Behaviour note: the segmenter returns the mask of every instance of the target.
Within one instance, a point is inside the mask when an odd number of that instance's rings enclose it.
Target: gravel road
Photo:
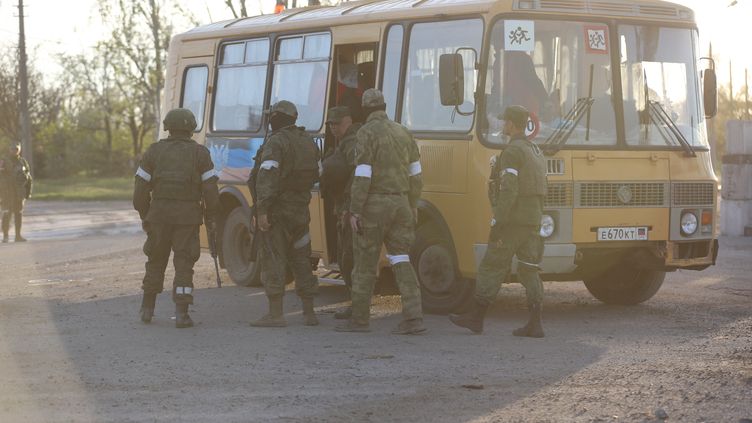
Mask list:
[[[199,422],[497,422],[599,422],[612,421],[743,422],[752,416],[752,238],[723,238],[719,265],[703,272],[670,273],[663,288],[650,302],[634,307],[605,306],[592,298],[581,283],[547,283],[544,310],[545,339],[514,339],[510,331],[525,320],[524,291],[519,285],[504,286],[500,299],[490,308],[485,335],[475,336],[452,326],[444,316],[426,316],[427,335],[403,338],[388,333],[399,321],[399,299],[391,296],[376,297],[371,334],[334,333],[333,311],[343,305],[344,291],[341,287],[323,286],[317,304],[321,327],[303,327],[299,300],[289,290],[285,306],[290,327],[276,330],[251,328],[247,322],[266,311],[262,290],[229,286],[214,288],[212,260],[205,253],[196,266],[196,302],[191,312],[196,328],[175,330],[172,305],[168,293],[159,296],[154,324],[142,325],[137,318],[144,258],[140,250],[145,237],[137,231],[137,218],[126,203],[80,204],[51,203],[29,208],[28,229],[30,243],[0,245],[0,422],[121,422],[162,421]]]

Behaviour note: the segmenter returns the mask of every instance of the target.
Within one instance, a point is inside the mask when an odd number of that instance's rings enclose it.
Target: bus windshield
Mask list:
[[[675,126],[691,146],[707,146],[707,141],[699,91],[699,76],[695,61],[697,44],[697,32],[689,29],[659,27],[655,26],[621,25],[619,29],[622,80],[627,144],[637,146],[680,146],[680,139],[670,131],[666,131],[666,126]],[[663,113],[664,119],[658,118]]]
[[[638,25],[619,25],[618,52],[612,52],[608,25],[595,22],[582,22],[547,20],[500,20],[494,26],[491,37],[484,93],[484,110],[479,119],[481,134],[489,144],[501,145],[507,141],[502,133],[503,123],[498,116],[509,105],[523,105],[533,114],[527,133],[536,143],[575,146],[613,146],[617,145],[616,102],[623,101],[625,135],[627,146],[687,148],[707,146],[707,136],[703,119],[698,70],[695,61],[697,54],[697,32],[691,29]],[[621,77],[622,99],[614,97],[613,85]],[[620,69],[614,74],[611,64],[613,56],[619,54]]]
[[[584,145],[603,146],[616,145],[617,139],[615,111],[612,96],[612,71],[607,24],[549,20],[500,20],[494,26],[491,37],[484,93],[485,109],[479,118],[481,134],[489,144],[501,145],[506,142],[502,134],[502,122],[498,117],[508,105],[524,105],[540,123],[536,132],[530,124],[529,131],[537,143],[551,142],[564,127],[571,126],[565,141],[567,145]]]

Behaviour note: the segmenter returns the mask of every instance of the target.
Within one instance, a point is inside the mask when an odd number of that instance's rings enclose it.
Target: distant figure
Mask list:
[[[2,226],[3,236],[2,243],[8,243],[10,220],[13,216],[15,225],[15,242],[24,242],[27,240],[21,236],[22,216],[25,201],[31,197],[32,187],[32,178],[29,164],[21,155],[21,144],[15,143],[10,146],[7,156],[0,159],[0,208],[2,215]]]
[[[172,292],[176,308],[176,328],[186,328],[194,325],[188,313],[189,304],[193,304],[193,267],[200,255],[199,229],[203,219],[208,230],[214,230],[219,200],[216,173],[207,148],[193,141],[191,137],[197,125],[194,114],[189,109],[174,109],[168,112],[164,120],[164,129],[169,131],[169,137],[151,145],[144,155],[136,174],[133,198],[133,206],[139,213],[147,239],[142,250],[147,255],[146,270],[142,287],[144,292],[141,309],[141,320],[145,323],[151,323],[155,307],[156,296],[163,291],[165,271],[172,250],[175,270]]]

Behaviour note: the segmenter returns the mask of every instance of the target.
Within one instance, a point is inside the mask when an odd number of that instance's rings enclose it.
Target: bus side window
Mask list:
[[[459,108],[465,111],[474,110],[475,92],[478,80],[475,65],[477,58],[475,52],[480,52],[483,29],[483,22],[477,18],[464,20],[418,23],[413,26],[410,33],[408,59],[404,93],[401,123],[414,131],[434,131],[467,132],[472,128],[473,116],[456,115],[454,106],[443,106],[439,100],[439,59],[442,54],[458,52],[463,56],[465,91],[465,103]]]
[[[231,131],[254,132],[261,130],[263,114],[263,105],[266,88],[266,77],[268,70],[269,40],[264,38],[237,43],[223,45],[220,50],[222,54],[218,68],[217,81],[212,122],[212,129],[216,131]]]
[[[274,68],[274,74],[271,95],[271,104],[281,100],[290,101],[296,105],[299,114],[297,125],[305,127],[309,131],[318,131],[322,128],[327,88],[327,77],[330,63],[331,37],[330,33],[317,33],[285,38],[277,41]]]
[[[208,68],[206,65],[198,65],[185,68],[182,89],[180,107],[188,109],[192,111],[196,119],[197,124],[196,133],[203,129],[204,114],[207,94]]]

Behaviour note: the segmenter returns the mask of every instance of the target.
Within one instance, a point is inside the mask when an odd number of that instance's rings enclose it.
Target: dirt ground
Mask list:
[[[197,265],[195,280],[198,288],[191,314],[197,326],[191,329],[175,330],[169,293],[160,294],[154,324],[144,325],[137,320],[144,258],[140,249],[144,239],[128,204],[31,204],[27,221],[28,244],[0,244],[0,422],[139,422],[143,421],[220,422],[490,422],[597,422],[614,421],[743,422],[752,416],[752,238],[723,238],[719,265],[703,272],[670,273],[663,288],[650,302],[634,307],[605,306],[592,298],[581,283],[547,283],[544,310],[545,339],[515,339],[510,332],[525,320],[524,293],[519,285],[506,286],[489,313],[485,334],[478,336],[452,326],[444,316],[426,316],[427,335],[402,338],[388,333],[400,320],[397,297],[376,297],[371,334],[334,333],[333,311],[344,304],[345,293],[342,287],[323,286],[317,304],[321,327],[303,327],[299,300],[289,290],[285,306],[290,327],[282,329],[252,329],[247,322],[266,311],[263,291],[233,286],[224,274],[226,287],[215,288],[211,259],[205,253]]]

